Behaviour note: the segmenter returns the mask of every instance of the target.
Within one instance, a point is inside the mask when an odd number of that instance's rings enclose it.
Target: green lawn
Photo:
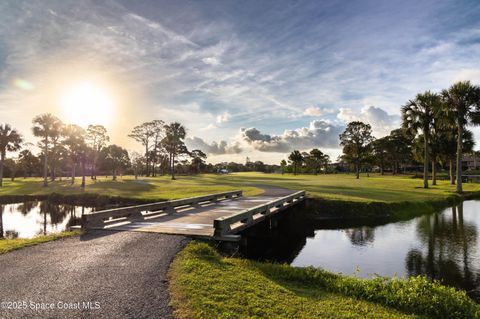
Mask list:
[[[46,242],[51,241],[70,236],[79,235],[81,231],[67,231],[48,235],[43,235],[28,239],[19,238],[15,239],[0,239],[0,255],[11,251],[30,246]]]
[[[179,177],[173,181],[167,176],[148,178],[143,177],[136,180],[131,176],[127,176],[120,178],[116,181],[112,181],[111,178],[99,177],[96,182],[88,178],[85,192],[92,193],[109,196],[117,196],[133,198],[165,200],[204,195],[221,192],[235,190],[239,189],[239,185],[227,182],[223,182],[220,178],[216,180],[207,175]],[[80,194],[84,192],[80,187],[81,178],[77,178],[75,184],[71,185],[69,180],[50,182],[48,187],[43,187],[42,179],[38,178],[19,178],[12,182],[6,179],[4,181],[4,187],[0,189],[0,196],[5,195],[40,195],[52,193],[67,194]],[[263,191],[255,187],[245,186],[241,188],[246,196],[259,194]]]
[[[330,199],[367,202],[376,201],[391,202],[440,200],[454,194],[455,186],[446,181],[439,181],[437,186],[432,186],[428,189],[422,189],[422,179],[415,179],[409,176],[389,176],[371,175],[370,177],[362,176],[358,181],[353,174],[303,175],[294,176],[290,174],[236,173],[225,175],[206,174],[194,176],[178,176],[177,180],[173,181],[167,176],[151,178],[140,178],[136,180],[130,176],[124,177],[115,182],[105,178],[99,178],[96,183],[87,178],[88,185],[86,191],[103,195],[117,196],[148,199],[176,199],[238,189],[243,189],[245,196],[260,194],[261,190],[251,185],[272,185],[296,189],[304,189],[308,191],[309,196]],[[48,188],[42,187],[41,179],[35,178],[19,179],[12,181],[5,179],[5,185],[0,191],[0,195],[28,195],[45,194],[54,192],[64,194],[75,194],[83,192],[79,187],[80,179],[72,187],[68,180],[52,182]],[[480,184],[469,183],[464,185],[465,192],[480,192]]]
[[[444,198],[455,194],[455,186],[446,181],[438,181],[438,186],[432,186],[428,189],[422,189],[422,180],[413,178],[411,176],[371,175],[367,177],[363,175],[357,180],[353,174],[302,175],[294,176],[290,174],[284,174],[241,173],[239,174],[232,174],[228,176],[231,182],[243,183],[264,184],[280,186],[295,189],[302,189],[307,190],[309,196],[330,199],[353,201],[374,201],[391,202],[436,200]],[[480,192],[480,184],[469,183],[464,185],[464,192]]]
[[[299,268],[276,264],[263,263],[233,258],[223,258],[214,249],[203,243],[192,242],[175,259],[169,272],[172,303],[177,318],[355,318],[417,318],[421,315],[436,318],[477,318],[480,308],[462,292],[429,281],[421,276],[409,280],[397,279],[390,281],[383,279],[366,280],[342,276],[311,268]]]

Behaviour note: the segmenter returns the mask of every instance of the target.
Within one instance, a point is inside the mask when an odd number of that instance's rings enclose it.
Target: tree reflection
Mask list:
[[[451,208],[451,215],[446,212],[429,215],[425,215],[420,218],[416,229],[419,240],[423,243],[423,249],[413,249],[407,254],[405,263],[407,272],[410,276],[424,274],[431,278],[439,279],[447,284],[457,286],[468,291],[473,292],[480,287],[479,269],[476,269],[469,257],[477,252],[479,248],[477,242],[477,229],[475,224],[464,221],[463,214],[463,202],[459,205]]]
[[[350,241],[353,245],[360,246],[364,246],[370,243],[373,243],[375,238],[375,229],[371,227],[365,226],[361,227],[355,228],[345,230],[345,232]]]
[[[4,205],[0,205],[0,239],[4,238],[3,221],[3,217]]]
[[[49,224],[47,221],[47,214],[49,217],[50,225],[57,225],[63,222],[65,218],[69,215],[69,213],[73,206],[69,205],[63,205],[55,204],[51,202],[47,201],[42,201],[39,206],[40,212],[43,216],[43,231],[40,232],[44,235],[48,234],[47,233],[47,225]]]
[[[19,233],[16,231],[12,230],[8,230],[6,231],[5,232],[5,237],[9,239],[15,239],[19,237]]]
[[[39,202],[37,201],[26,201],[28,202],[24,202],[18,205],[16,208],[16,211],[19,211],[22,215],[26,216],[29,213],[36,207],[38,206]],[[15,207],[12,207],[13,210]]]

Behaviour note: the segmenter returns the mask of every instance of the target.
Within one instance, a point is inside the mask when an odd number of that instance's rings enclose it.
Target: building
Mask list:
[[[463,156],[462,165],[463,167],[468,169],[469,170],[475,170],[480,168],[480,156],[477,154],[472,155],[468,154],[470,155],[465,155]]]

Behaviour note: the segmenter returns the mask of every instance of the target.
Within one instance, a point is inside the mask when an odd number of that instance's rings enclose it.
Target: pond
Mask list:
[[[388,223],[383,225],[376,225],[352,221],[314,221],[303,218],[301,213],[293,211],[279,220],[277,226],[271,229],[266,225],[260,225],[246,232],[240,251],[247,258],[288,263],[294,266],[310,266],[319,267],[334,272],[366,278],[376,275],[385,276],[399,276],[424,275],[441,280],[445,284],[463,289],[477,301],[480,301],[480,201],[467,201],[437,213],[425,215],[406,221]]]
[[[38,235],[43,235],[67,230],[73,225],[80,225],[82,214],[94,210],[93,208],[66,204],[57,204],[46,201],[30,201],[22,203],[6,204],[0,205],[0,233],[3,226],[3,236],[7,238],[31,238]]]

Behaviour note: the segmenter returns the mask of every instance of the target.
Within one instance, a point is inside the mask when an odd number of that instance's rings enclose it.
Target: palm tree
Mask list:
[[[294,167],[294,175],[297,175],[297,168],[298,164],[301,164],[303,160],[303,155],[297,150],[295,150],[290,154],[288,159],[293,163]]]
[[[20,134],[8,124],[0,124],[0,187],[3,187],[3,168],[5,160],[6,154],[8,152],[17,151],[21,148],[21,144],[23,140]]]
[[[457,131],[457,143],[456,174],[457,184],[456,189],[457,193],[463,193],[462,183],[462,179],[463,139],[465,127],[468,125],[480,125],[480,87],[471,84],[470,81],[454,83],[449,89],[442,91],[442,96],[446,113],[451,115],[451,118],[455,120]]]
[[[34,136],[41,138],[41,147],[43,148],[44,158],[44,181],[43,186],[48,186],[48,154],[51,140],[52,136],[56,134],[56,129],[61,121],[56,117],[49,113],[45,114],[39,115],[32,120],[34,126],[32,128]]]
[[[418,134],[420,130],[424,136],[424,167],[423,180],[424,188],[428,188],[428,177],[429,155],[429,150],[431,131],[433,128],[435,117],[441,105],[440,95],[427,91],[421,94],[417,94],[416,98],[407,102],[408,103],[401,108],[403,123],[403,128],[410,132],[414,136]]]

